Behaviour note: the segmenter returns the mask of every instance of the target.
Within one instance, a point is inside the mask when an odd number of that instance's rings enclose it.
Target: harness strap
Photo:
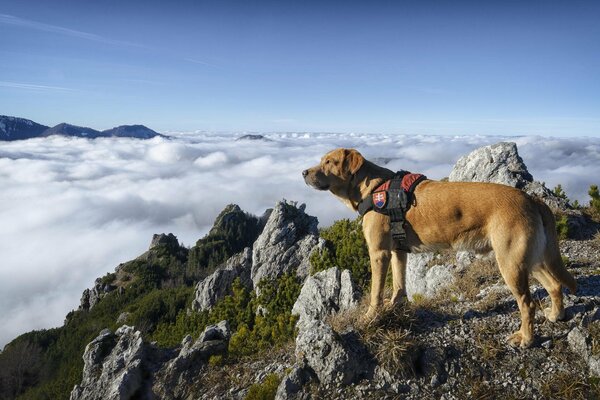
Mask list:
[[[395,174],[393,178],[385,182],[378,187],[369,195],[360,201],[357,208],[360,215],[363,216],[368,212],[372,210],[390,217],[390,228],[392,237],[399,249],[409,252],[406,240],[406,232],[404,228],[405,220],[405,213],[410,207],[414,190],[419,183],[427,179],[423,174],[413,174],[406,171],[400,171]]]

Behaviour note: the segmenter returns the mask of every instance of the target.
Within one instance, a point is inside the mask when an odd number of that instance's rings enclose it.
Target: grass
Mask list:
[[[498,340],[498,335],[500,331],[497,324],[493,321],[483,320],[482,322],[474,327],[473,335],[475,342],[476,350],[477,348],[479,354],[484,361],[490,361],[498,359],[505,351],[505,343]]]
[[[581,371],[571,370],[566,371],[562,371],[549,377],[542,382],[541,387],[541,393],[544,398],[551,399],[588,400],[600,399],[600,385],[598,379],[587,378]]]

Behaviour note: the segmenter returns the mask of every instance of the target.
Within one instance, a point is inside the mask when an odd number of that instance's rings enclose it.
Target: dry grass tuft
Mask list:
[[[481,312],[486,312],[494,310],[503,299],[506,298],[509,293],[504,293],[498,290],[494,290],[489,292],[486,297],[479,301],[475,304],[474,309]]]
[[[597,231],[593,238],[593,242],[592,242],[595,246],[600,247],[600,231]]]
[[[412,335],[411,328],[416,321],[413,309],[410,304],[406,303],[395,306],[385,306],[374,319],[368,321],[365,317],[368,307],[368,296],[365,296],[360,305],[352,310],[338,313],[329,317],[328,322],[336,332],[344,332],[351,328],[356,329],[362,341],[381,365],[390,373],[405,376],[413,376],[415,362],[418,355],[418,344]]]
[[[412,337],[409,331],[400,329],[396,330],[388,330],[379,328],[367,338],[367,343],[377,360],[386,370],[392,374],[404,376],[415,374],[414,366],[418,352],[414,351],[418,346],[416,342]]]
[[[600,399],[600,386],[598,381],[587,378],[579,371],[563,371],[549,377],[541,383],[541,393],[544,398],[553,399],[585,400],[590,399]]]
[[[493,322],[483,321],[483,322],[475,326],[473,332],[473,337],[475,341],[475,345],[482,359],[486,361],[496,360],[499,356],[503,354],[505,350],[504,342],[498,340],[498,335],[500,331],[497,325]]]
[[[452,286],[453,290],[462,293],[467,300],[474,301],[483,287],[491,284],[497,282],[500,275],[495,261],[487,259],[478,259],[458,274],[454,283]]]

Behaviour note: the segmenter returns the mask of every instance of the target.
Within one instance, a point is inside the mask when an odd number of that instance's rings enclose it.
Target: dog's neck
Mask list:
[[[362,199],[368,196],[380,185],[394,176],[394,172],[388,169],[379,166],[369,161],[365,160],[363,164],[357,172],[352,177],[344,189],[343,187],[331,189],[332,193],[354,211],[358,211],[358,205]]]

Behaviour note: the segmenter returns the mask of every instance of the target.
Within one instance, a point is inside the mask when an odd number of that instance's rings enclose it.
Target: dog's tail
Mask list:
[[[542,201],[538,199],[535,199],[541,216],[546,238],[546,247],[544,253],[544,263],[547,269],[559,282],[570,290],[571,294],[575,294],[577,285],[575,280],[565,267],[561,256],[558,244],[558,236],[556,230],[556,224],[554,216],[549,207]]]

